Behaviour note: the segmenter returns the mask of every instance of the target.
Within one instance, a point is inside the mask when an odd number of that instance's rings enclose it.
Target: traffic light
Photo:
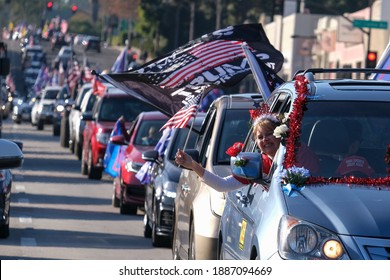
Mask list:
[[[71,10],[73,14],[77,12],[78,9],[77,5],[72,5]]]
[[[53,6],[53,2],[52,1],[48,1],[47,4],[46,8],[47,6],[47,10],[52,10]]]
[[[368,51],[367,53],[366,60],[366,68],[375,68],[377,64],[377,52],[372,51]]]

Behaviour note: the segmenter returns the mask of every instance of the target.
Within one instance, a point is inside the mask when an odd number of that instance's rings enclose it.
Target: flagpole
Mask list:
[[[201,94],[201,97],[198,104],[197,109],[193,118],[193,120],[189,129],[189,132],[188,132],[183,148],[183,152],[186,148],[189,140],[190,134],[192,131],[195,121],[196,117],[197,117],[200,106],[201,103],[203,99],[205,94],[205,91],[204,88]]]
[[[269,97],[271,93],[264,76],[260,65],[258,64],[254,55],[250,50],[246,42],[243,42],[241,45],[248,62],[253,74],[256,83],[259,89],[259,90],[263,97],[263,100],[265,100]]]

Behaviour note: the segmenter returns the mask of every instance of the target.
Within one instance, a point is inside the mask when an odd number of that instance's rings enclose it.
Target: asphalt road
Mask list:
[[[143,259],[147,260],[154,259],[162,260],[171,259],[171,253],[170,248],[153,248],[151,240],[143,237],[143,212],[139,210],[137,216],[119,215],[119,209],[111,206],[112,186],[112,179],[105,175],[102,180],[90,180],[80,172],[80,161],[67,149],[60,146],[59,137],[52,136],[52,132],[48,124],[43,131],[39,131],[29,123],[13,124],[11,120],[6,120],[3,124],[3,138],[22,141],[24,145],[23,150],[25,159],[22,167],[13,170],[14,179],[12,188],[11,203],[10,237],[0,241],[1,248],[0,259],[82,259],[89,260],[93,259],[106,260],[116,259],[120,260]]]
[[[10,237],[0,241],[1,250],[0,255],[0,260],[31,259],[114,260],[167,260],[171,259],[171,248],[153,248],[150,239],[143,238],[143,214],[140,210],[136,216],[119,215],[119,209],[111,206],[112,189],[112,178],[106,176],[101,180],[90,180],[85,176],[81,174],[81,162],[66,148],[61,147],[58,137],[52,135],[52,129],[51,125],[46,125],[43,131],[39,131],[29,123],[14,124],[10,118],[3,121],[2,138],[22,141],[24,145],[23,151],[25,159],[22,167],[13,170],[14,179],[12,188],[11,203]],[[91,64],[101,69],[111,67],[119,53],[119,49],[102,49],[101,53],[85,53],[76,49],[78,55],[83,56],[87,55]],[[7,41],[11,63],[11,68],[17,88],[22,89],[22,77],[20,69],[20,52],[16,41]],[[49,53],[49,60],[56,53]]]

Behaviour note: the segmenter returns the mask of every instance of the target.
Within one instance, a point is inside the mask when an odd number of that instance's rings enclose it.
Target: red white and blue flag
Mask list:
[[[201,97],[201,95],[198,95],[193,98],[189,100],[185,100],[186,104],[182,109],[181,109],[172,117],[161,127],[160,131],[165,129],[167,128],[171,129],[176,128],[182,128],[186,127],[191,118],[195,116],[198,109]]]
[[[155,59],[145,64],[138,69],[116,74],[103,74],[103,78],[117,87],[145,102],[149,103],[168,116],[172,116],[184,106],[183,101],[190,96],[194,97],[209,91],[216,87],[221,88],[230,87],[238,83],[252,71],[241,45],[246,43],[258,61],[262,61],[266,66],[277,72],[281,69],[284,60],[283,56],[269,41],[261,24],[242,24],[225,28],[203,36],[161,57]]]

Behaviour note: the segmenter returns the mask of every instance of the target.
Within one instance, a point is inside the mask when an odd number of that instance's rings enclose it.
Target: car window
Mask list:
[[[225,118],[221,125],[222,125],[222,129],[217,142],[217,151],[216,164],[230,164],[230,156],[226,154],[226,150],[230,147],[236,142],[244,142],[245,139],[249,130],[250,125],[249,124],[250,118],[249,109],[233,109],[229,110],[226,110]]]
[[[50,90],[46,90],[44,96],[45,99],[49,99],[51,100],[56,99],[57,93],[58,95],[59,90],[55,90],[49,89]]]
[[[179,148],[183,150],[185,142],[187,139],[189,129],[187,128],[183,128],[181,129],[177,129],[180,131],[178,131],[174,142],[174,146],[170,149],[170,153],[167,158],[171,161],[175,161],[176,153]],[[194,148],[198,134],[192,130],[191,131],[186,147],[186,149],[190,149]]]
[[[153,106],[145,103],[134,98],[112,98],[108,97],[103,99],[99,113],[98,120],[104,121],[108,121],[115,122],[119,117],[124,116],[126,121],[132,121],[142,112],[155,110]]]
[[[136,132],[135,139],[134,143],[137,145],[146,146],[155,146],[162,135],[162,130],[160,133],[160,129],[166,122],[166,120],[146,120],[141,122]]]
[[[337,177],[345,175],[342,170],[345,170],[353,165],[362,167],[361,168],[355,167],[356,172],[353,176],[367,177],[368,175],[356,171],[369,172],[370,167],[375,173],[368,176],[374,177],[386,177],[386,165],[384,159],[387,145],[390,143],[390,110],[388,110],[390,104],[385,102],[356,102],[350,101],[346,102],[336,101],[332,101],[332,104],[324,104],[324,101],[312,101],[307,103],[307,110],[304,115],[302,123],[301,141],[307,145],[320,159],[321,171],[320,176],[328,177],[330,176]],[[345,159],[351,159],[346,162]]]

